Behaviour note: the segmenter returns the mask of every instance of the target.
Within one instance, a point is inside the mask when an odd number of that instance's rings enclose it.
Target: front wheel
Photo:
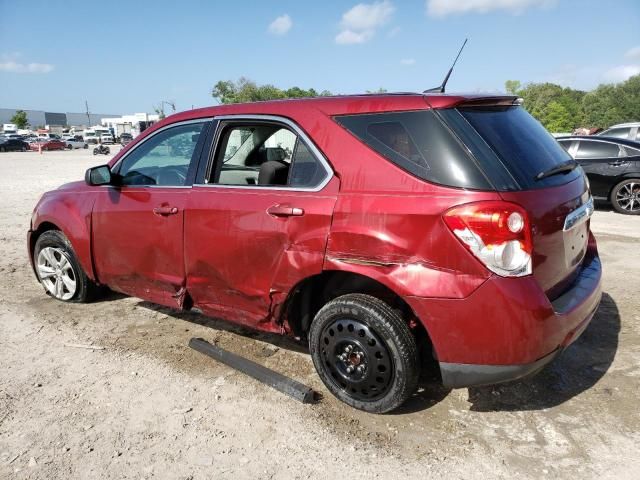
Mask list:
[[[72,145],[67,145],[66,149],[67,148],[69,150],[71,150],[73,148]]]
[[[94,148],[93,151],[93,155],[97,155],[99,152],[98,148]]]
[[[355,408],[373,413],[386,413],[402,405],[416,389],[419,375],[419,363],[416,342],[404,320],[383,301],[371,296],[362,294],[347,294],[330,301],[316,315],[310,329],[310,350],[315,367],[323,383],[338,399]]]
[[[39,236],[36,242],[33,254],[33,259],[38,278],[46,293],[56,299],[67,302],[81,303],[89,301],[97,291],[98,287],[94,282],[90,280],[82,269],[73,249],[69,241],[63,233],[55,230],[45,232]]]
[[[615,186],[611,193],[610,200],[614,209],[619,213],[633,215],[640,215],[640,179],[636,178],[626,179]]]

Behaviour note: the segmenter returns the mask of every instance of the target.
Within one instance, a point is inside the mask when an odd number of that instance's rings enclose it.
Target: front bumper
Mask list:
[[[532,276],[516,278],[491,277],[471,295],[464,299],[431,299],[412,297],[405,297],[408,302],[429,333],[440,368],[444,385],[453,388],[500,383],[525,377],[537,372],[577,338],[586,329],[598,306],[601,298],[601,263],[594,248],[585,259],[579,275],[570,289],[551,303]]]

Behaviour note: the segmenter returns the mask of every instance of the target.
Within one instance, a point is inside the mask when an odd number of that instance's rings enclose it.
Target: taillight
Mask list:
[[[532,245],[530,225],[526,211],[518,205],[501,201],[487,201],[468,204],[453,208],[444,214],[444,219],[447,225],[464,245],[492,272],[505,277],[517,277],[532,274],[531,256],[532,252]]]

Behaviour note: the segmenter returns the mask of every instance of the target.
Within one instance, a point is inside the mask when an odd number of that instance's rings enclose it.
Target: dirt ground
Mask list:
[[[388,415],[368,415],[337,402],[322,386],[304,349],[290,340],[250,332],[194,313],[181,313],[115,294],[90,305],[65,305],[46,296],[35,280],[27,260],[25,237],[32,209],[41,193],[65,182],[82,178],[86,168],[107,160],[84,151],[0,154],[0,478],[220,478],[359,478],[568,478],[638,478],[640,467],[640,417],[637,400],[640,383],[640,217],[619,216],[604,205],[594,214],[593,223],[604,265],[604,299],[592,323],[579,340],[539,375],[529,380],[495,387],[448,391],[428,381],[401,411]],[[302,405],[188,348],[188,340],[194,336],[204,338],[307,383],[325,395],[317,405]],[[90,350],[77,345],[92,345],[103,349]]]

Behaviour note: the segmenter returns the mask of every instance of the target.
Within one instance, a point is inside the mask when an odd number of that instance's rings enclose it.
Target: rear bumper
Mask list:
[[[486,385],[490,385],[524,378],[533,375],[539,371],[556,357],[560,350],[557,350],[532,363],[520,365],[478,365],[441,362],[440,367],[443,385],[448,388],[459,388]]]
[[[571,288],[551,303],[532,276],[516,278],[491,277],[466,299],[433,299],[410,297],[404,297],[425,326],[431,338],[435,354],[440,364],[443,382],[446,386],[454,388],[498,383],[522,378],[537,372],[577,338],[586,329],[598,306],[601,298],[601,264],[594,247],[585,259],[581,271]]]

